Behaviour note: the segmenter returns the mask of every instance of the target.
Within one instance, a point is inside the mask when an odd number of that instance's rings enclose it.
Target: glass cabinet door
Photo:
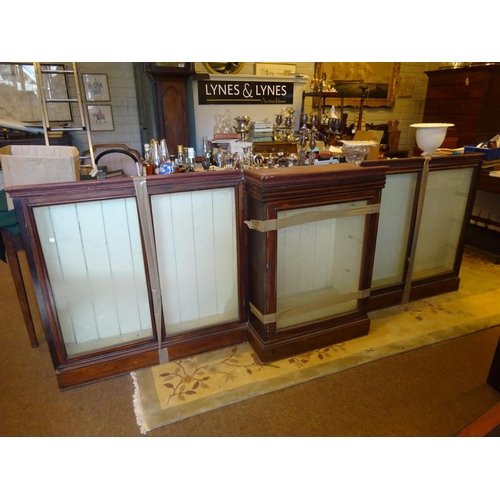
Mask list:
[[[277,297],[276,328],[280,329],[331,317],[356,310],[359,290],[366,215],[352,215],[348,216],[304,223],[279,229],[277,233]],[[318,211],[334,211],[367,205],[367,201],[359,201],[322,206],[278,211],[278,219]]]
[[[98,201],[71,203],[34,208],[34,215],[57,314],[67,354],[70,356],[153,336],[151,318],[136,203],[135,198],[123,198]]]
[[[154,195],[151,198],[153,217],[166,335],[170,335],[239,319],[238,272],[235,189],[231,187],[214,189]]]
[[[418,279],[453,270],[458,245],[460,238],[474,168],[464,168],[451,170],[431,171],[429,173],[421,224],[417,244],[412,279]]]
[[[412,214],[418,173],[405,173],[388,175],[386,179],[386,185],[382,191],[381,204],[373,271],[372,280],[372,287],[376,288],[402,282],[404,278],[403,274],[405,268]]]

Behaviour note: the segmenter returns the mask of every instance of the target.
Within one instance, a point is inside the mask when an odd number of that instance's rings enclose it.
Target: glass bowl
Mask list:
[[[358,166],[363,161],[371,146],[374,144],[366,141],[343,141],[342,145],[341,150],[345,157],[346,161],[354,163]]]

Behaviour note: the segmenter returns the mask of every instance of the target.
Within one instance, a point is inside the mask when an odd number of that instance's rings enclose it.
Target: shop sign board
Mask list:
[[[198,96],[200,105],[211,104],[256,104],[260,105],[267,104],[293,104],[294,82],[258,81],[244,81],[240,80],[230,81],[199,80],[198,83]]]

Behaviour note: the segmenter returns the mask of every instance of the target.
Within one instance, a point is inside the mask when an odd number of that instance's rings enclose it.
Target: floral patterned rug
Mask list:
[[[370,331],[367,336],[270,363],[262,363],[247,343],[222,349],[148,368],[131,374],[134,386],[134,406],[137,422],[141,433],[145,434],[151,430],[176,421],[246,399],[301,383],[386,357],[451,339],[500,324],[500,265],[496,265],[477,254],[467,251],[464,256],[461,271],[461,285],[458,291],[426,299],[395,306],[370,313]]]

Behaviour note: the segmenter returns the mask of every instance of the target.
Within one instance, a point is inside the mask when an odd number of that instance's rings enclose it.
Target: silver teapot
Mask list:
[[[240,139],[241,141],[245,141],[250,128],[250,117],[246,116],[237,116],[234,120],[238,123],[238,127],[232,127],[234,128],[236,132],[240,134]]]

